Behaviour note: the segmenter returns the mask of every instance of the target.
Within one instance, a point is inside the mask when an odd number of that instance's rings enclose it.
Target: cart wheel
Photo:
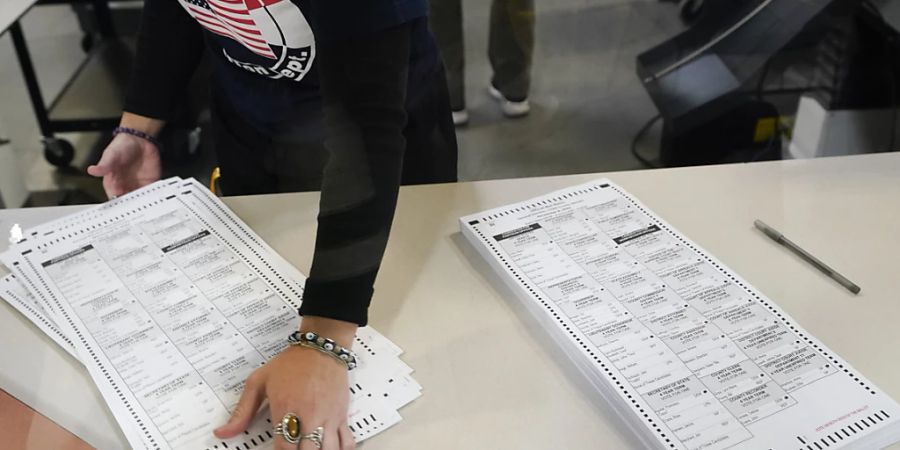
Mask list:
[[[46,161],[57,167],[68,167],[74,157],[74,147],[66,140],[54,138],[48,138],[44,140],[44,154]]]
[[[94,46],[94,35],[91,33],[85,33],[82,38],[80,43],[82,50],[86,53],[90,53]]]
[[[682,0],[680,7],[680,17],[685,24],[691,24],[701,15],[704,4],[704,0]]]

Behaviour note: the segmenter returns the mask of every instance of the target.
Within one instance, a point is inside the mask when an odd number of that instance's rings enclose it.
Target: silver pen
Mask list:
[[[858,294],[861,288],[839,273],[788,239],[781,233],[767,225],[760,220],[754,220],[754,226],[776,242],[782,245],[840,284],[854,294]]]

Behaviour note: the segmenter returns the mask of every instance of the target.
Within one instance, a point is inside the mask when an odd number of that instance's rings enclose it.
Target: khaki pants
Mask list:
[[[530,75],[534,42],[535,13],[533,0],[493,0],[491,9],[488,56],[493,69],[493,76],[491,82],[508,100],[521,101],[527,99],[531,80]],[[461,0],[430,0],[430,20],[432,29],[445,62],[452,110],[457,111],[465,108],[464,58],[465,57]]]

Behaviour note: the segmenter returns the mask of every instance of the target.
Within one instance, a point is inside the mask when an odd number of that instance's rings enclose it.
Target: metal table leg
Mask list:
[[[45,158],[52,164],[60,167],[68,166],[74,156],[74,149],[69,142],[55,137],[47,108],[38,82],[37,77],[20,22],[16,21],[9,29],[22,72],[42,137]]]

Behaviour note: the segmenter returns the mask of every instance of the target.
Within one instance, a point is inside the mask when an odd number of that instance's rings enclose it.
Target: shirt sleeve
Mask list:
[[[374,283],[388,239],[396,205],[406,144],[403,133],[407,120],[405,103],[411,43],[411,25],[407,23],[362,36],[319,41],[317,62],[320,73],[326,128],[326,145],[331,155],[324,174],[314,258],[300,311],[301,315],[321,316],[366,325]]]
[[[179,4],[177,0],[146,0],[144,6],[138,38],[136,55],[130,82],[125,97],[125,111],[156,119],[170,120],[198,64],[204,48],[204,42],[202,29]]]

